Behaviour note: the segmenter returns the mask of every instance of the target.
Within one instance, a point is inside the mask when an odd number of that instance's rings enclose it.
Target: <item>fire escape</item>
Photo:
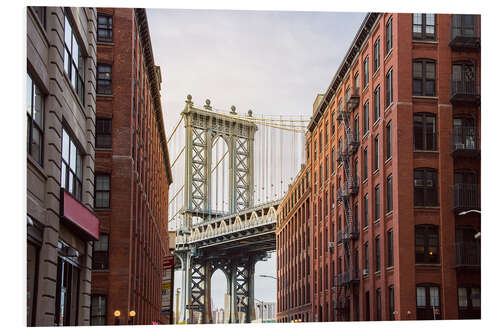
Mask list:
[[[338,162],[343,164],[343,183],[339,186],[337,196],[337,201],[342,202],[344,210],[344,225],[338,225],[337,241],[342,243],[344,250],[344,259],[343,259],[345,270],[338,273],[335,279],[335,284],[337,292],[337,297],[334,306],[337,311],[338,317],[349,321],[349,309],[352,290],[352,286],[359,282],[359,268],[355,267],[353,262],[354,241],[358,239],[359,235],[358,225],[353,220],[353,210],[354,200],[350,198],[356,196],[359,190],[359,183],[356,170],[353,170],[354,160],[353,156],[355,155],[359,147],[359,134],[357,128],[354,133],[351,124],[351,116],[356,107],[359,105],[359,95],[358,88],[354,88],[354,92],[348,89],[345,99],[345,108],[340,104],[337,115],[337,120],[343,124],[345,136],[345,145],[339,149]]]

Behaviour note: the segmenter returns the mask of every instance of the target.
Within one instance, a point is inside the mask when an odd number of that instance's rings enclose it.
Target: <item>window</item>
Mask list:
[[[92,270],[104,270],[109,269],[109,234],[99,234],[99,240],[93,242],[92,266]]]
[[[369,58],[370,57],[366,56],[363,65],[363,88],[367,87],[369,79]]]
[[[82,195],[82,159],[81,154],[74,142],[63,127],[62,148],[61,179],[61,188],[63,188],[75,197],[76,200],[81,201]]]
[[[377,236],[375,239],[375,272],[379,272],[380,270],[380,236]]]
[[[454,62],[452,66],[452,94],[465,94],[470,95],[476,94],[475,66],[472,62],[466,61],[460,62]]]
[[[336,164],[335,166],[336,161],[335,154],[335,149],[336,148],[332,147],[331,159],[332,169],[332,174],[335,174],[335,168]]]
[[[34,11],[40,22],[43,28],[46,29],[46,7],[38,6],[35,6],[31,7]]]
[[[84,103],[84,61],[82,52],[71,25],[68,20],[67,14],[65,15],[64,36],[64,68],[67,75],[81,102]]]
[[[466,287],[464,286],[458,288],[458,299],[459,315],[459,319],[480,319],[481,299],[481,294],[479,286],[470,286]]]
[[[95,142],[96,148],[112,148],[112,119],[98,118],[96,120],[96,135]]]
[[[379,169],[379,135],[377,135],[374,140],[374,147],[373,164],[373,168],[375,171]]]
[[[436,40],[435,29],[435,14],[413,14],[413,39],[420,40]]]
[[[112,66],[108,64],[98,64],[97,67],[97,94],[111,95],[112,93]]]
[[[112,32],[113,22],[113,17],[109,15],[99,14],[98,15],[97,36],[97,41],[100,42],[112,42],[113,36]]]
[[[381,288],[377,288],[376,291],[376,297],[377,317],[377,321],[381,321],[382,319],[382,301]]]
[[[431,263],[436,264],[440,262],[439,255],[439,234],[437,226],[429,225],[415,225],[415,241],[416,263],[421,264]]]
[[[374,220],[377,221],[380,219],[380,185],[377,185],[375,188],[375,193],[374,214]]]
[[[386,126],[386,158],[387,160],[392,157],[392,132],[391,128],[392,124],[392,120],[391,122],[390,120]]]
[[[90,326],[101,326],[106,325],[107,308],[106,310],[107,301],[106,296],[102,295],[91,295],[91,303]]]
[[[395,320],[395,309],[394,290],[394,285],[392,285],[388,287],[389,301],[389,320]]]
[[[367,241],[364,245],[364,270],[363,274],[365,275],[368,274],[369,268],[369,252],[368,243]]]
[[[392,45],[393,41],[392,36],[392,17],[387,21],[386,26],[386,56],[392,49]]]
[[[354,121],[354,131],[353,136],[354,136],[353,140],[356,142],[359,142],[359,115],[356,115]]]
[[[32,80],[29,74],[27,74],[26,91],[27,130],[27,153],[42,166],[43,158],[44,116],[44,99],[40,90]]]
[[[385,106],[386,110],[393,102],[393,72],[392,68],[391,68],[386,75],[386,82],[385,80],[386,85],[385,90],[386,90]]]
[[[323,137],[322,136],[322,132],[320,132],[319,135],[319,151],[321,154],[322,150],[322,145],[323,147],[322,142]]]
[[[436,64],[434,60],[424,59],[413,60],[413,96],[436,96],[435,88],[436,82]]]
[[[393,187],[392,174],[390,174],[387,178],[386,197],[387,198],[386,205],[386,210],[387,212],[391,212],[393,209]]]
[[[414,170],[414,206],[438,206],[437,178],[437,173],[435,169],[423,168],[419,168]]]
[[[359,88],[359,74],[357,71],[354,77],[354,91],[357,92]]]
[[[332,117],[331,128],[331,138],[333,139],[335,131],[335,121],[333,120],[334,118],[333,112],[334,113],[333,111],[332,113]]]
[[[477,149],[479,145],[476,145],[477,137],[476,133],[477,131],[474,118],[467,115],[460,115],[453,118],[453,133],[454,149]]]
[[[380,85],[378,85],[375,90],[374,93],[374,123],[378,121],[376,120],[379,120],[380,116]]]
[[[393,230],[391,229],[387,231],[387,267],[393,267],[394,265],[394,253],[393,248],[394,250],[393,243]]]
[[[368,132],[369,128],[369,102],[368,100],[364,103],[363,110],[363,135],[364,135]]]
[[[375,42],[374,45],[374,67],[373,71],[375,72],[379,69],[380,63],[380,37],[378,37]]]
[[[26,295],[27,303],[27,326],[36,326],[36,298],[38,283],[39,257],[39,246],[29,241],[27,243],[27,269],[26,274],[27,280],[27,291]]]
[[[329,144],[328,143],[328,134],[329,122],[327,121],[326,120],[324,133],[325,135],[325,145]]]
[[[436,115],[428,113],[417,113],[413,115],[414,138],[414,150],[422,150],[437,151],[437,136]]]
[[[364,161],[363,168],[363,178],[365,181],[368,177],[368,149],[366,146],[363,151],[363,163]]]
[[[416,298],[417,308],[417,320],[426,320],[441,319],[440,304],[440,290],[439,285],[427,284],[419,284],[416,288],[416,292],[417,300]]]
[[[370,321],[370,300],[369,291],[366,291],[365,294],[365,321]]]
[[[325,159],[325,170],[324,174],[325,182],[327,181],[328,177],[328,171],[329,163],[328,156],[326,156]]]
[[[110,175],[99,174],[95,176],[95,208],[110,208]]]
[[[452,15],[452,39],[459,37],[476,37],[475,28],[475,15],[458,15],[454,14],[456,15]]]

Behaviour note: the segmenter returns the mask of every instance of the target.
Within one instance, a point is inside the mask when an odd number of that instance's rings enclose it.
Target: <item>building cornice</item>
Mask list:
[[[339,87],[343,81],[353,62],[361,50],[361,48],[368,37],[374,25],[381,14],[379,13],[368,13],[366,16],[359,29],[344,58],[341,63],[329,86],[322,98],[313,112],[310,123],[308,125],[308,130],[312,133],[317,125],[318,125],[321,119],[332,99],[336,94]]]
[[[167,143],[163,119],[160,90],[161,76],[159,73],[159,67],[155,65],[149,30],[146,12],[145,8],[136,8],[134,11],[144,56],[146,64],[148,79],[155,110],[155,117],[160,133],[160,143],[162,147],[165,166],[168,184],[171,184],[173,180],[172,175]]]

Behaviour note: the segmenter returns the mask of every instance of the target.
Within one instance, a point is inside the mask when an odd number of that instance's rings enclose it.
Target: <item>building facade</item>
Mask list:
[[[276,322],[289,322],[299,318],[303,321],[311,321],[311,280],[311,235],[312,231],[311,208],[310,166],[311,162],[310,155],[306,153],[306,164],[302,166],[301,170],[282,201],[277,211],[276,243],[277,255],[277,299]],[[306,141],[310,141],[310,136],[306,135]]]
[[[316,108],[309,126],[312,182],[311,187],[311,285],[312,321],[455,319],[480,318],[480,143],[480,17],[476,15],[412,14],[368,13],[336,74]]]
[[[93,212],[94,198],[94,146],[95,114],[96,8],[27,7],[27,64],[26,87],[27,141],[27,326],[59,326],[90,325],[90,305],[92,242],[99,237],[99,221]]]
[[[169,184],[172,180],[160,99],[161,76],[159,67],[155,66],[145,9],[115,8],[97,8],[97,56],[96,71],[97,75],[96,90],[97,96],[95,184],[95,210],[101,221],[99,241],[94,243],[94,259],[92,268],[91,313],[91,325],[169,323],[169,314],[162,310],[162,282],[165,274],[164,263],[169,253],[168,215],[167,210]]]

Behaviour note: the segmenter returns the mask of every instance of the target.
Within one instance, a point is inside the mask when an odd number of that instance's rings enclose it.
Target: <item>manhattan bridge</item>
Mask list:
[[[227,282],[226,293],[229,297],[229,313],[225,315],[228,323],[249,322],[255,319],[254,302],[254,285],[255,263],[270,258],[270,253],[276,250],[275,232],[276,226],[276,210],[305,159],[305,134],[309,117],[298,116],[254,115],[250,109],[243,115],[237,113],[233,105],[229,111],[214,108],[208,98],[203,106],[196,106],[189,94],[184,109],[168,140],[168,148],[174,159],[171,165],[174,179],[169,196],[169,230],[176,230],[175,249],[175,267],[182,272],[180,307],[180,320],[188,323],[193,322],[194,312],[198,312],[199,323],[211,323],[211,276],[218,268],[224,273]]]

